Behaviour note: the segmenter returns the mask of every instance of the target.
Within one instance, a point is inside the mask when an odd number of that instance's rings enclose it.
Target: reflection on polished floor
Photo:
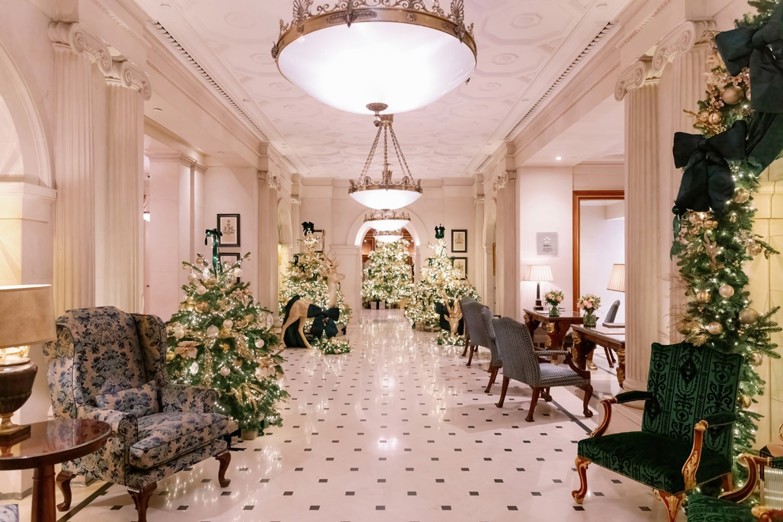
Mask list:
[[[217,483],[217,466],[210,460],[160,483],[148,511],[149,522],[162,521],[383,521],[534,521],[665,520],[665,510],[649,489],[594,466],[589,469],[590,493],[583,506],[576,506],[569,493],[579,484],[574,468],[575,444],[597,425],[599,414],[587,419],[581,415],[581,389],[553,388],[553,403],[539,402],[534,424],[523,421],[532,394],[527,386],[512,382],[503,410],[496,408],[500,385],[485,395],[489,354],[482,348],[469,369],[459,347],[436,346],[433,334],[413,331],[399,310],[365,310],[349,329],[352,353],[326,356],[303,348],[286,350],[286,386],[292,397],[284,407],[284,427],[270,430],[265,436],[236,445],[228,476],[233,482],[224,490]],[[73,511],[60,520],[115,522],[137,520],[132,500],[122,487],[101,483],[74,489]],[[593,372],[596,397],[617,392],[617,386],[600,349],[594,358],[600,369]],[[22,521],[30,518],[30,497],[20,503]]]

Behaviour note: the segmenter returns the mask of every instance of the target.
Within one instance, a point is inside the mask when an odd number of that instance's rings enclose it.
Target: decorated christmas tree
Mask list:
[[[378,243],[375,248],[369,255],[368,265],[364,270],[364,280],[362,286],[362,298],[363,302],[380,301],[391,303],[409,302],[413,292],[413,278],[410,261],[409,244],[407,240],[402,239],[389,243]]]
[[[768,22],[780,23],[783,13],[780,1],[749,1],[759,10],[758,14],[746,16],[736,24],[744,29],[717,34],[715,41],[717,50],[710,59],[711,71],[708,76],[706,97],[699,102],[698,111],[690,112],[701,135],[677,133],[674,146],[675,164],[684,168],[682,184],[674,206],[675,220],[672,254],[676,256],[688,300],[687,308],[678,317],[677,328],[687,341],[698,347],[743,354],[744,362],[740,379],[739,419],[735,426],[735,454],[750,450],[754,443],[756,422],[761,416],[749,410],[765,385],[756,370],[766,357],[778,357],[770,334],[781,330],[771,318],[778,308],[760,312],[754,309],[747,288],[749,278],[744,270],[746,263],[759,255],[769,256],[778,253],[752,230],[755,213],[753,197],[759,186],[759,175],[780,153],[783,146],[783,118],[780,113],[781,74],[770,80],[761,64],[767,58],[762,50],[751,50],[752,30],[758,30]],[[759,62],[748,61],[749,54],[759,52]],[[732,60],[724,63],[720,56],[731,56]]]
[[[443,227],[436,227],[436,242],[428,247],[433,251],[433,255],[421,269],[421,277],[415,284],[411,303],[405,310],[406,317],[413,322],[415,329],[427,329],[441,328],[437,340],[439,344],[455,345],[464,343],[464,338],[459,327],[454,327],[461,316],[458,303],[462,299],[466,297],[478,298],[478,294],[461,271],[454,267],[452,258],[447,255],[447,246],[443,236]],[[443,321],[444,312],[449,313],[453,324]]]
[[[283,375],[281,349],[278,338],[271,330],[274,320],[272,312],[261,307],[248,290],[248,283],[240,281],[242,262],[248,258],[249,253],[232,265],[219,263],[219,230],[209,230],[214,241],[212,262],[198,255],[194,263],[183,262],[183,268],[189,271],[188,283],[182,287],[186,295],[178,310],[167,323],[168,370],[173,382],[215,389],[218,393],[217,410],[231,417],[244,433],[261,431],[265,425],[281,425],[281,418],[277,408],[277,402],[288,397],[279,382]]]
[[[312,233],[313,225],[306,221],[303,225],[305,232],[302,242],[302,251],[294,256],[283,279],[279,294],[280,314],[284,324],[284,341],[287,346],[315,346],[327,354],[344,353],[351,351],[347,340],[335,338],[335,334],[344,333],[351,315],[350,307],[346,304],[339,284],[344,275],[337,272],[337,262],[322,252],[316,250],[317,246],[323,240]],[[292,330],[287,323],[287,318],[299,321]],[[304,337],[295,334],[301,325]]]

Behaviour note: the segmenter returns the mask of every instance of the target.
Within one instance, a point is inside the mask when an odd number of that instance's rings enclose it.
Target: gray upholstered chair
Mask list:
[[[533,390],[530,409],[525,421],[532,422],[539,395],[546,401],[551,401],[549,387],[572,385],[584,389],[583,412],[586,417],[593,416],[588,406],[593,389],[591,384],[589,371],[579,369],[572,362],[570,352],[563,350],[534,350],[533,343],[528,328],[523,324],[510,318],[505,317],[492,319],[497,349],[502,362],[503,380],[501,396],[497,406],[502,408],[510,379],[514,379],[529,385]],[[566,364],[553,364],[544,360],[543,357],[557,356],[565,355]]]
[[[112,306],[71,310],[57,319],[57,340],[46,344],[44,350],[48,360],[49,390],[55,415],[59,417],[96,419],[107,422],[112,427],[112,437],[100,450],[84,457],[63,463],[57,479],[65,500],[57,507],[62,511],[69,510],[71,500],[70,481],[77,474],[126,486],[136,505],[139,522],[145,522],[148,503],[158,481],[210,457],[215,457],[219,462],[218,482],[225,488],[230,482],[224,477],[230,461],[226,438],[229,431],[229,418],[212,410],[218,394],[212,390],[168,383],[166,367],[166,336],[164,323],[156,316],[125,313]]]
[[[470,353],[467,365],[470,367],[473,355],[477,350],[480,345],[489,349],[491,354],[491,358],[489,367],[490,377],[485,392],[489,392],[490,388],[496,379],[498,371],[502,364],[495,345],[494,335],[491,322],[493,316],[488,307],[475,301],[464,303],[462,310],[466,326],[471,333],[469,349]]]
[[[469,297],[465,297],[460,300],[460,308],[463,314],[463,333],[465,340],[465,346],[463,351],[461,355],[463,357],[471,350],[470,331],[468,323],[466,319],[464,319],[464,306],[471,302],[476,302],[475,298]],[[470,360],[467,365],[470,366]],[[472,357],[472,351],[471,354]]]
[[[615,300],[609,308],[605,317],[603,324],[610,324],[614,323],[620,304],[620,300]]]

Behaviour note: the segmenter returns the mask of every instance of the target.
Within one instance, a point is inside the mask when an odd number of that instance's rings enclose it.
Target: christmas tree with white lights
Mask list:
[[[369,255],[368,264],[364,271],[364,280],[362,286],[362,298],[364,302],[381,301],[391,304],[410,302],[413,292],[413,278],[410,260],[408,240],[401,239],[390,243],[377,243],[375,248]]]
[[[188,283],[182,287],[186,295],[178,310],[167,323],[167,368],[173,382],[215,389],[218,394],[217,410],[235,420],[243,432],[261,432],[264,426],[282,424],[277,407],[278,402],[289,396],[278,381],[283,377],[282,358],[278,338],[271,329],[274,322],[273,314],[259,305],[248,289],[249,285],[240,281],[242,262],[248,258],[248,254],[234,264],[220,264],[218,249],[215,247],[212,263],[199,254],[195,263],[183,262],[183,268],[189,271]],[[219,239],[219,231],[213,230],[214,239]]]

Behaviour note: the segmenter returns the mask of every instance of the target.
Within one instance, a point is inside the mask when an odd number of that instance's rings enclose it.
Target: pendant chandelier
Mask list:
[[[415,181],[408,166],[396,136],[392,127],[393,115],[380,115],[379,112],[386,109],[385,104],[369,104],[367,108],[375,112],[374,124],[378,129],[363,169],[358,179],[350,181],[349,194],[352,198],[364,206],[378,210],[393,210],[402,208],[416,201],[422,194],[421,181]],[[381,136],[383,136],[383,168],[380,181],[373,181],[368,174],[369,169]],[[395,154],[403,174],[401,180],[393,180],[388,157],[388,139],[390,135]]]
[[[432,7],[428,8],[423,0],[343,0],[319,6],[312,12],[313,0],[293,0],[293,19],[288,25],[281,19],[279,40],[272,47],[272,56],[283,76],[315,98],[337,109],[363,114],[368,103],[384,102],[393,114],[410,111],[432,103],[468,79],[476,65],[477,52],[471,26],[464,25],[464,0],[452,0],[448,14],[441,8],[438,0],[432,0]]]
[[[392,231],[375,231],[374,237],[377,242],[388,243],[392,243],[400,240],[404,237],[401,230],[394,230]]]
[[[390,231],[399,230],[407,224],[410,220],[410,216],[406,213],[396,210],[382,210],[378,211],[374,211],[365,215],[365,222],[369,224],[370,227],[377,231]]]

